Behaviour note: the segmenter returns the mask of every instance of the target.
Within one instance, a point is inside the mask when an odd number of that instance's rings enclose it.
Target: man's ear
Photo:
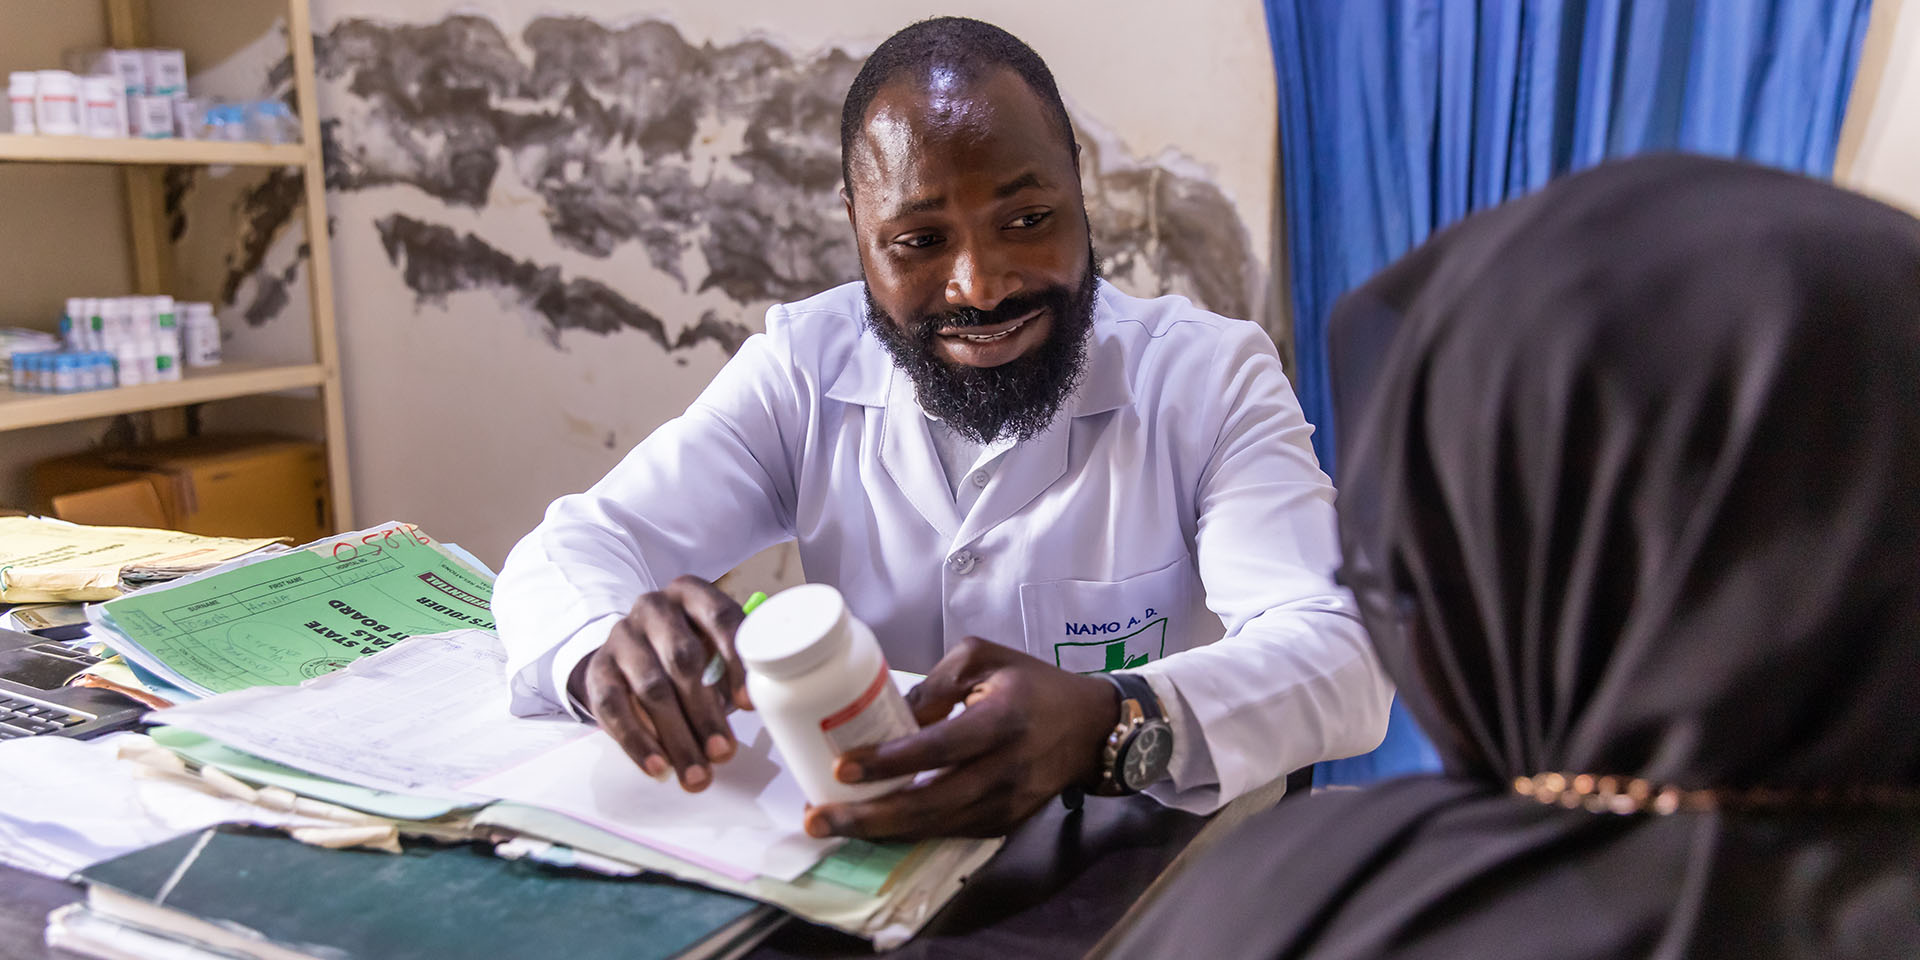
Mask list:
[[[842,200],[848,221],[850,226],[857,228],[855,221],[852,196],[847,185],[843,182],[839,190],[839,195]]]

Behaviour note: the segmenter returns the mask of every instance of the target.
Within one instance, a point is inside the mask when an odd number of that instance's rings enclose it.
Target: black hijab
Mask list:
[[[1920,221],[1814,180],[1717,160],[1660,156],[1601,167],[1462,222],[1385,271],[1336,307],[1332,333],[1337,411],[1341,424],[1343,573],[1405,702],[1434,738],[1448,773],[1282,804],[1203,857],[1142,920],[1118,951],[1128,957],[1920,957],[1920,596]],[[1550,771],[1633,777],[1718,798],[1720,808],[1667,815],[1594,813],[1516,795],[1514,779]],[[1831,794],[1883,787],[1896,796],[1848,806]],[[1351,343],[1393,329],[1385,354],[1361,357]]]

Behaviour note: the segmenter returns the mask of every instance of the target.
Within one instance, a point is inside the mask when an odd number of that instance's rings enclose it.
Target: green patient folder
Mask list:
[[[777,922],[779,914],[750,900],[665,880],[608,878],[497,858],[474,847],[411,848],[402,854],[319,849],[271,834],[211,830],[189,835],[86,868],[77,877],[89,884],[88,909],[118,923],[213,947],[235,947],[255,956],[351,957],[360,960],[442,960],[455,957],[638,960],[729,955],[749,947]]]

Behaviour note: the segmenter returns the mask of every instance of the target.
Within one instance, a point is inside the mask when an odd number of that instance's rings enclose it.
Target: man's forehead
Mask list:
[[[935,67],[925,76],[911,80],[900,78],[886,85],[875,96],[865,128],[866,135],[882,142],[902,135],[923,139],[942,138],[978,139],[988,135],[1003,112],[1000,100],[1011,100],[1009,107],[1017,111],[1020,99],[1035,99],[1023,83],[965,77],[953,68]]]
[[[939,71],[891,81],[876,94],[849,160],[857,178],[886,192],[910,192],[922,185],[918,181],[938,170],[983,165],[1036,167],[1049,166],[1063,158],[1064,138],[1039,97],[1013,70],[999,69],[973,78],[954,70]]]

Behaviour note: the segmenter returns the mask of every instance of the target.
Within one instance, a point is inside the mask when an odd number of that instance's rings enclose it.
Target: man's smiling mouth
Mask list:
[[[941,331],[939,335],[979,343],[994,342],[1008,337],[1017,332],[1040,315],[1044,308],[1037,308],[1024,316],[995,326],[984,328],[957,328]],[[986,332],[971,332],[975,330],[983,330]]]

